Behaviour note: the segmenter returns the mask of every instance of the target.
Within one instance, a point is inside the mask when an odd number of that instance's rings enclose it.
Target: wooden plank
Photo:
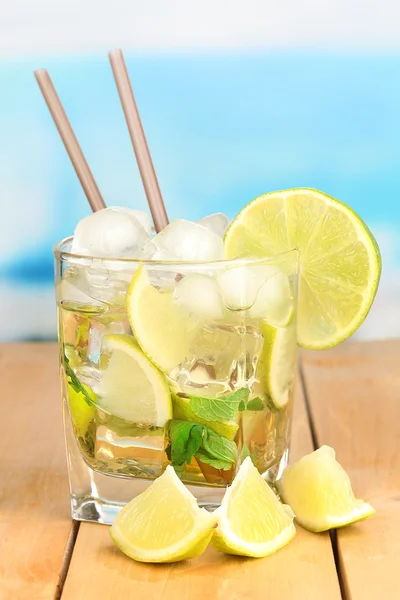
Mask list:
[[[199,600],[220,598],[261,600],[267,597],[283,600],[340,600],[340,592],[330,542],[328,535],[314,535],[298,527],[296,537],[291,544],[274,555],[265,559],[246,559],[220,554],[209,548],[203,556],[191,561],[169,565],[146,565],[134,562],[119,552],[111,542],[107,526],[82,523],[79,531],[63,593],[62,600],[87,600],[92,597],[98,600],[120,600],[131,597],[168,600],[178,598],[182,600]],[[313,449],[302,394],[298,389],[294,420],[292,453],[294,460]]]
[[[338,459],[350,475],[356,495],[368,501],[375,507],[377,514],[372,519],[338,531],[338,547],[343,577],[347,596],[353,600],[375,600],[379,598],[394,600],[400,598],[400,585],[398,581],[398,570],[400,563],[400,340],[369,343],[350,343],[323,353],[304,353],[303,361],[306,386],[318,443],[332,445],[336,450]]]
[[[2,344],[0,348],[1,413],[0,458],[0,600],[16,599],[42,600],[53,599],[57,591],[63,566],[64,552],[71,530],[71,520],[69,514],[65,453],[62,426],[57,349],[55,344]]]

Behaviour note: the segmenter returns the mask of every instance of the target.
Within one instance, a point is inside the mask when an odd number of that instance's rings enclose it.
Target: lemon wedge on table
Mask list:
[[[212,544],[217,551],[252,557],[262,557],[272,554],[290,542],[295,534],[295,528],[293,522],[294,515],[290,507],[281,503],[273,491],[263,479],[248,456],[243,462],[232,484],[227,490],[218,511],[218,526],[212,539]]]
[[[298,523],[310,531],[319,532],[334,528],[341,527],[372,516],[375,512],[372,506],[362,500],[356,499],[352,490],[350,480],[347,474],[335,459],[335,452],[330,446],[324,446],[306,456],[285,470],[282,477],[277,484],[278,489],[284,501],[289,503],[295,512]]]
[[[110,532],[111,537],[120,550],[130,557],[141,562],[167,563],[194,558],[203,553],[211,539],[217,519],[216,515],[199,508],[194,497],[180,480],[172,467],[168,466],[165,472],[144,492],[135,498],[124,507],[117,516]]]
[[[250,202],[235,218],[226,232],[224,240],[226,257],[273,256],[297,248],[300,252],[301,269],[300,274],[298,318],[298,341],[301,346],[311,349],[324,349],[334,346],[348,337],[360,326],[368,313],[376,293],[381,273],[381,260],[378,246],[372,234],[361,218],[346,205],[319,191],[305,188],[274,192],[263,195]]]
[[[98,406],[113,415],[131,422],[159,427],[163,427],[168,420],[172,418],[172,409],[171,394],[164,375],[152,364],[139,347],[133,336],[126,334],[110,334],[105,336],[100,363],[100,373],[99,396],[97,400]]]
[[[198,330],[198,324],[196,318],[185,310],[174,300],[170,291],[160,291],[151,284],[145,269],[142,264],[135,274],[128,289],[127,296],[127,305],[128,317],[134,334],[142,350],[154,365],[158,366],[161,370],[168,373],[175,367],[180,364],[190,351],[190,347]]]

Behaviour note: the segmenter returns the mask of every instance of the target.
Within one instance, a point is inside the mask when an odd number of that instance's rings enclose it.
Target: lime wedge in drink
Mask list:
[[[133,336],[126,334],[111,334],[104,336],[104,346],[100,362],[100,377],[98,405],[107,412],[122,419],[135,423],[152,426],[162,427],[172,416],[171,394],[163,374],[152,364],[139,347]]]
[[[78,391],[74,388],[69,379],[67,379],[67,390],[70,413],[77,438],[84,438],[89,426],[90,421],[92,420],[95,414],[95,407],[96,395],[89,387],[82,383],[80,383],[81,389],[83,391]]]
[[[331,447],[324,446],[306,456],[285,470],[282,477],[277,484],[278,489],[284,501],[289,503],[295,513],[297,522],[310,531],[319,532],[334,528],[341,527],[372,516],[375,512],[371,505],[361,500],[356,499],[352,490],[350,480],[347,474],[335,459],[335,452]]]
[[[111,537],[120,550],[136,561],[162,563],[189,559],[201,555],[206,548],[212,536],[217,517],[213,514],[199,508],[194,497],[180,480],[172,467],[168,466],[166,470],[149,488],[126,505],[119,513],[110,531]]]
[[[143,266],[140,266],[133,277],[127,293],[127,311],[132,330],[142,350],[151,361],[163,371],[168,372],[181,363],[188,354],[193,340],[198,330],[198,322],[196,318],[175,302],[170,291],[160,291],[150,284],[148,276]]]
[[[212,544],[216,550],[232,554],[254,557],[262,557],[272,554],[287,544],[295,536],[295,528],[293,524],[294,515],[290,507],[282,504],[269,486],[262,478],[249,455],[243,462],[232,484],[227,490],[218,511],[218,526],[212,540]]]
[[[224,235],[226,258],[253,256],[272,256],[297,248],[300,252],[301,265],[299,295],[298,341],[301,346],[312,349],[322,349],[332,347],[348,337],[359,327],[367,315],[377,291],[381,269],[381,260],[378,246],[372,234],[361,218],[346,205],[317,190],[309,189],[293,189],[266,194],[257,198],[245,207],[236,217]]]
[[[297,344],[295,324],[294,322],[286,327],[279,328],[269,324],[265,320],[260,323],[260,330],[264,337],[264,341],[259,363],[258,372],[258,378],[266,394],[272,401],[275,407],[279,409],[286,405],[289,399],[295,373],[296,360],[297,356]]]

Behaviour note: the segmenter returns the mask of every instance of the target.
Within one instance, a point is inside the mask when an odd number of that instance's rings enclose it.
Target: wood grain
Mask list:
[[[356,496],[366,499],[375,507],[377,514],[369,520],[338,531],[338,547],[346,594],[350,600],[397,600],[400,596],[398,573],[400,562],[400,340],[369,343],[348,343],[324,353],[304,353],[303,360],[305,382],[318,443],[331,445],[336,449],[338,460],[349,473]]]
[[[311,534],[298,527],[294,541],[274,555],[265,559],[247,559],[219,554],[209,547],[203,556],[191,561],[169,565],[146,565],[134,562],[117,550],[110,540],[107,526],[82,523],[79,531],[63,593],[62,600],[121,600],[126,598],[170,600],[177,598],[181,600],[227,599],[232,600],[263,600],[267,597],[282,600],[340,600],[340,593],[329,536]],[[292,457],[296,459],[313,449],[302,394],[298,388],[294,419]]]
[[[1,417],[0,458],[0,600],[17,599],[41,600],[54,599],[63,565],[64,552],[71,530],[64,444],[62,425],[56,344],[0,344]]]

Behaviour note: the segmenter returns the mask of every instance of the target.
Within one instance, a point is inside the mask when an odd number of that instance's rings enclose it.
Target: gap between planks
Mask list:
[[[309,398],[305,376],[301,356],[299,357],[299,378],[303,393],[308,422],[310,429],[313,446],[316,451],[320,446],[316,429],[312,414],[312,407]],[[338,549],[337,534],[337,530],[330,530],[329,532],[332,549],[341,595],[343,600],[350,600],[350,597],[347,591],[345,580],[341,564],[340,555]]]
[[[60,600],[63,590],[65,581],[67,577],[71,561],[74,548],[77,538],[80,527],[80,522],[72,519],[72,525],[65,549],[65,550],[58,582],[54,597],[54,600]]]

